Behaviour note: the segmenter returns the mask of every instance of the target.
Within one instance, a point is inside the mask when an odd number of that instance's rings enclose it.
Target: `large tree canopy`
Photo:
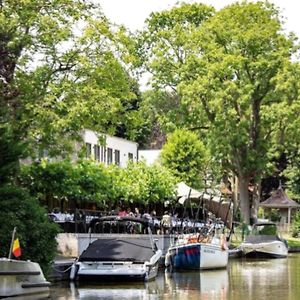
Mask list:
[[[164,12],[152,15],[148,21],[148,31],[154,36],[150,42],[152,46],[149,51],[147,65],[152,71],[155,85],[162,83],[159,87],[169,87],[178,94],[174,115],[180,110],[186,115],[184,123],[196,128],[205,128],[205,134],[208,139],[212,154],[223,164],[238,177],[242,214],[244,221],[249,224],[250,210],[248,187],[250,182],[257,183],[265,171],[270,160],[269,152],[272,148],[275,136],[273,132],[278,120],[276,116],[281,105],[288,105],[282,96],[282,88],[286,95],[290,91],[283,87],[280,78],[291,65],[291,56],[295,49],[293,36],[287,37],[282,31],[282,26],[277,9],[271,4],[262,2],[252,3],[243,2],[231,5],[213,14],[209,13],[202,23],[196,24],[187,19],[178,31],[175,26],[168,31],[168,42],[160,45],[161,53],[157,47],[160,36],[164,42],[165,25],[158,20],[166,15],[175,21],[175,12],[185,16],[187,11],[193,12],[193,6],[183,5],[175,8],[168,12]],[[184,49],[184,56],[179,56],[175,59],[178,47],[178,41],[180,41],[180,49]],[[182,126],[181,118],[174,118],[180,122],[178,126]],[[286,125],[290,122],[286,119],[281,120]],[[153,21],[157,25],[153,31]],[[289,102],[297,100],[293,98]]]
[[[102,13],[100,8],[91,1],[71,0],[45,1],[36,0],[32,1],[24,1],[2,0],[0,4],[0,56],[0,101],[1,105],[0,118],[0,127],[10,124],[15,130],[16,138],[33,142],[35,146],[65,149],[63,139],[69,140],[82,128],[86,127],[106,132],[114,132],[115,128],[123,123],[134,130],[139,125],[132,117],[128,118],[126,112],[130,111],[131,105],[126,102],[138,101],[131,73],[132,58],[129,54],[130,39],[124,28],[111,25]]]

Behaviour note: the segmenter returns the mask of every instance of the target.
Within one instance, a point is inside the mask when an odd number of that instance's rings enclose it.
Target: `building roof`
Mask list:
[[[300,207],[300,204],[292,200],[288,197],[284,191],[281,186],[268,198],[268,199],[260,203],[261,208],[262,207],[277,208],[289,208],[293,207],[296,208]]]

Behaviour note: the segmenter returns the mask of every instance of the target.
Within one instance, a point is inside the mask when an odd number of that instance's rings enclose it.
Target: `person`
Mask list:
[[[162,216],[161,223],[161,228],[163,233],[165,234],[169,234],[171,232],[172,224],[172,220],[171,216],[168,211],[165,211],[164,215]]]
[[[126,210],[124,209],[126,208],[122,208],[118,213],[119,218],[120,217],[124,217],[128,215]]]
[[[127,211],[127,216],[134,217],[134,213],[132,212],[130,208],[128,208]]]
[[[141,213],[140,213],[138,208],[136,206],[135,208],[135,214],[134,212],[135,217],[140,218],[141,217]]]

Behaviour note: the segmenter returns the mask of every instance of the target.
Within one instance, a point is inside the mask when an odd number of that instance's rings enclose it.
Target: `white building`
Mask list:
[[[108,165],[113,164],[119,165],[121,167],[126,167],[128,161],[132,159],[135,163],[138,159],[138,143],[134,142],[121,138],[112,136],[105,134],[99,134],[94,131],[88,129],[84,129],[82,136],[86,147],[86,157],[92,157],[95,161],[102,162]]]
[[[81,134],[83,142],[76,142],[74,152],[72,156],[72,160],[75,161],[81,156],[83,150],[86,150],[85,157],[94,159],[97,162],[101,162],[107,165],[111,164],[115,164],[121,167],[126,167],[128,161],[131,160],[137,163],[138,157],[138,143],[134,142],[121,138],[99,133],[88,129],[84,129]],[[50,161],[58,161],[62,159],[62,156],[50,157],[47,148],[39,154],[37,160],[40,160],[42,158],[46,158]],[[31,164],[34,160],[30,157],[29,157],[20,161],[23,164]]]
[[[159,163],[161,150],[139,150],[138,153],[140,162],[141,160],[145,160],[146,164],[149,166],[156,163]]]

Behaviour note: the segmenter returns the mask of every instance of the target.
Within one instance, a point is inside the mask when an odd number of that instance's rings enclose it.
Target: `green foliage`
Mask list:
[[[292,237],[299,237],[300,229],[300,213],[298,210],[297,213],[295,215],[293,219],[292,226]]]
[[[187,184],[195,188],[203,186],[208,162],[208,152],[203,144],[195,133],[185,130],[180,130],[178,129],[168,136],[168,139],[162,150],[161,157],[163,166],[167,167],[178,179],[178,181],[183,181]]]
[[[0,183],[3,184],[11,181],[15,177],[19,170],[19,163],[18,158],[23,157],[24,155],[24,143],[16,143],[16,134],[7,126],[0,127]]]
[[[28,259],[40,263],[45,272],[49,271],[50,264],[54,258],[56,251],[56,242],[55,238],[58,231],[58,227],[54,223],[50,223],[46,212],[38,203],[35,199],[31,198],[25,190],[9,185],[0,187],[0,206],[1,204],[0,219],[1,224],[0,231],[1,246],[0,249],[0,256],[8,256],[9,252],[12,232],[14,227],[17,226],[17,236],[19,239],[22,252],[22,259],[24,260]]]
[[[107,167],[102,164],[96,164],[92,161],[87,160],[83,160],[76,163],[72,163],[68,161],[49,162],[45,161],[28,166],[22,168],[21,180],[24,186],[30,190],[31,194],[38,198],[44,203],[50,203],[54,199],[63,199],[67,201],[73,201],[78,204],[87,203],[95,203],[102,208],[108,208],[116,205],[120,201],[145,204],[158,202],[162,202],[173,197],[176,181],[169,171],[160,165],[148,166],[144,162],[134,163],[129,163],[127,167],[123,169],[113,165]]]
[[[249,215],[248,185],[250,181],[255,184],[271,169],[271,160],[277,153],[283,140],[278,138],[289,132],[294,132],[299,121],[295,122],[292,116],[296,116],[298,98],[297,67],[291,61],[291,56],[297,50],[294,37],[283,35],[281,20],[277,10],[272,4],[265,2],[242,2],[227,6],[216,13],[209,7],[201,6],[202,13],[197,12],[202,19],[195,27],[194,18],[185,17],[193,10],[193,5],[184,4],[168,11],[154,14],[149,18],[145,35],[148,48],[146,66],[153,74],[154,88],[161,89],[167,88],[176,94],[176,102],[166,116],[174,115],[167,120],[173,123],[173,127],[188,128],[192,126],[200,131],[215,161],[219,162],[225,171],[229,170],[239,177],[240,186],[241,206],[244,220],[248,223]],[[182,111],[183,118],[178,117],[178,111]]]
[[[145,162],[142,161],[137,163],[129,163],[127,167],[121,170],[118,175],[116,185],[119,190],[119,199],[125,200],[125,202],[146,204],[153,203],[162,202],[173,197],[175,188],[176,180],[167,169],[159,165],[155,165],[147,166]]]
[[[117,127],[123,126],[122,134],[136,139],[139,135],[137,128],[142,121],[132,112],[138,109],[131,105],[140,101],[136,87],[136,81],[133,77],[132,66],[134,58],[130,51],[133,43],[132,39],[123,27],[113,26],[102,13],[100,6],[91,1],[73,0],[39,1],[2,1],[0,11],[0,50],[3,55],[0,64],[0,99],[1,103],[0,116],[1,124],[9,123],[13,130],[18,133],[17,137],[19,141],[26,140],[34,156],[37,149],[41,150],[47,148],[51,156],[60,155],[66,157],[73,147],[72,140],[77,139],[82,128],[88,128],[107,133],[114,133]]]
[[[23,166],[22,171],[21,180],[24,186],[25,186],[29,189],[31,194],[39,198],[44,203],[50,203],[54,199],[73,201],[78,203],[87,202],[91,202],[99,204],[99,206],[105,206],[105,202],[109,197],[108,184],[110,181],[109,176],[105,168],[102,164],[98,165],[92,162],[93,161],[83,160],[73,164],[70,160],[51,162],[45,160],[40,163],[36,163],[29,166]]]
[[[270,225],[258,226],[256,232],[254,233],[261,235],[276,235],[277,233],[277,228],[275,224],[274,225]]]

